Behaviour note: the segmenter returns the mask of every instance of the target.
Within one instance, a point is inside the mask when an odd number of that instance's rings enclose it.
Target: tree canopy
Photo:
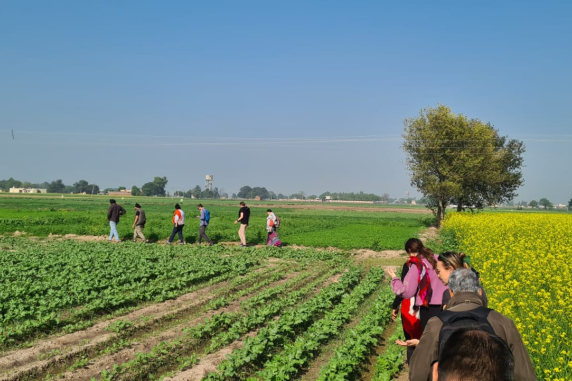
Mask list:
[[[544,207],[544,209],[551,209],[553,208],[553,204],[546,198],[541,198],[538,203],[539,203],[539,205]]]
[[[270,194],[268,190],[264,187],[256,187],[245,186],[241,187],[237,195],[238,198],[251,199],[253,199],[258,196],[262,199],[268,199],[270,198]]]
[[[384,198],[381,196],[370,193],[365,193],[361,190],[359,193],[349,192],[348,193],[344,192],[326,192],[322,193],[319,197],[320,199],[324,199],[328,196],[335,200],[354,201],[387,201],[390,195],[384,194],[388,196]]]
[[[47,192],[52,193],[65,193],[66,189],[65,185],[61,179],[57,179],[59,180],[52,181],[49,185],[47,189]]]
[[[155,177],[153,181],[144,184],[142,188],[143,195],[148,196],[155,196],[164,197],[166,194],[165,188],[168,181],[166,177]]]
[[[516,191],[523,183],[521,168],[523,162],[524,144],[520,141],[502,137],[492,125],[484,123],[477,119],[470,119],[461,114],[454,114],[448,106],[440,105],[435,108],[422,109],[417,117],[404,119],[405,128],[403,148],[407,156],[406,163],[411,176],[411,185],[417,188],[426,198],[428,208],[432,209],[436,216],[438,226],[444,217],[446,208],[455,203],[458,211],[469,209],[481,209],[486,206],[493,206],[513,199],[517,196]]]

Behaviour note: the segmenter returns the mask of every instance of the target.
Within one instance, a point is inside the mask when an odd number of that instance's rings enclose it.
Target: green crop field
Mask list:
[[[285,244],[284,248],[264,247],[267,202],[251,203],[252,218],[247,237],[253,247],[241,248],[226,242],[237,241],[237,228],[233,223],[239,208],[236,201],[182,200],[188,218],[184,237],[189,244],[195,242],[198,226],[196,204],[201,201],[211,212],[210,236],[218,243],[213,247],[193,245],[169,246],[161,244],[171,232],[171,217],[176,200],[161,198],[117,199],[130,213],[120,221],[119,230],[124,242],[115,245],[104,241],[109,229],[106,217],[109,197],[53,197],[43,196],[25,197],[0,196],[0,328],[0,380],[289,380],[388,380],[403,368],[403,349],[393,343],[400,335],[399,323],[389,321],[393,295],[384,277],[384,265],[400,265],[405,258],[353,257],[353,249],[402,249],[403,242],[429,225],[433,220],[421,210],[398,210],[374,206],[335,205],[336,209],[308,204],[272,203],[271,208],[283,219],[280,235]],[[149,221],[144,233],[156,243],[131,243],[134,202],[142,203]],[[88,236],[86,240],[76,236],[65,239],[66,234]]]
[[[325,380],[356,379],[387,380],[403,366],[402,349],[391,344],[388,351],[379,351],[388,344],[380,338],[394,331],[396,326],[389,319],[393,294],[384,279],[383,267],[358,265],[344,253],[311,249],[204,246],[170,246],[127,242],[117,245],[104,242],[78,242],[74,240],[50,240],[22,237],[0,238],[0,276],[3,286],[0,292],[0,344],[3,354],[0,360],[0,380],[148,380],[152,379],[209,380],[280,380],[301,378]],[[373,364],[367,372],[362,366]],[[372,351],[378,348],[379,356]]]
[[[379,206],[370,205],[366,208],[358,204],[359,212],[351,205],[339,206],[342,210],[325,209],[317,205],[306,205],[282,203],[251,202],[251,220],[247,233],[247,242],[254,244],[264,244],[266,240],[266,209],[270,206],[283,221],[279,235],[284,244],[314,247],[335,247],[345,249],[367,248],[376,250],[389,249],[401,249],[404,241],[432,223],[432,215],[424,213],[408,213],[412,208],[403,208],[403,213]],[[69,196],[62,198],[39,195],[26,197],[0,196],[0,234],[23,232],[33,236],[43,237],[53,234],[61,235],[70,234],[97,236],[109,235],[109,227],[106,215],[109,197]],[[201,200],[176,200],[168,198],[128,197],[116,201],[128,211],[117,227],[122,240],[131,240],[133,232],[131,228],[134,217],[134,204],[138,201],[146,212],[148,222],[144,232],[147,238],[154,242],[167,240],[172,230],[171,219],[175,203],[180,202],[188,220],[183,231],[186,243],[195,243],[198,237],[197,203],[201,202],[211,213],[211,221],[208,231],[208,236],[216,242],[238,241],[237,227],[233,224],[237,217],[239,201]],[[422,207],[412,211],[425,211]]]

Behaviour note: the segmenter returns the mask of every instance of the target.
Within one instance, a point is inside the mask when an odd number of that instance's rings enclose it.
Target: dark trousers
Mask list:
[[[168,241],[170,244],[172,241],[177,233],[180,240],[180,243],[184,243],[183,235],[182,233],[184,225],[174,225],[174,227],[171,235]]]
[[[208,226],[202,225],[200,227],[200,232],[198,241],[199,245],[201,243],[203,238],[210,244],[212,244],[212,242],[206,233],[206,227]]]
[[[430,305],[427,307],[420,306],[420,319],[422,332],[424,331],[429,319],[437,315],[442,309],[442,305]]]

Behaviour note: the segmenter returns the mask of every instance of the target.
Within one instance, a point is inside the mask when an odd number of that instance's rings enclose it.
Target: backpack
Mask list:
[[[276,221],[274,226],[277,230],[280,226],[281,222],[281,218],[277,216],[276,217]]]
[[[205,210],[205,221],[208,223],[210,220],[210,211],[206,209]]]
[[[439,334],[439,355],[440,357],[444,345],[453,332],[461,328],[468,328],[482,330],[492,334],[496,335],[493,328],[487,319],[491,309],[480,306],[472,310],[459,312],[445,310],[436,315],[441,320],[443,324]]]

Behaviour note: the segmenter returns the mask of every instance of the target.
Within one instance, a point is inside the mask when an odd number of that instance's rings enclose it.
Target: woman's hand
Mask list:
[[[396,309],[392,309],[391,318],[394,322],[396,320],[398,312]]]
[[[401,340],[396,340],[396,344],[401,345],[399,346],[416,347],[419,343],[419,339],[413,339],[405,341]]]
[[[387,270],[387,271],[389,275],[392,279],[397,277],[395,272],[392,267],[388,267]]]

